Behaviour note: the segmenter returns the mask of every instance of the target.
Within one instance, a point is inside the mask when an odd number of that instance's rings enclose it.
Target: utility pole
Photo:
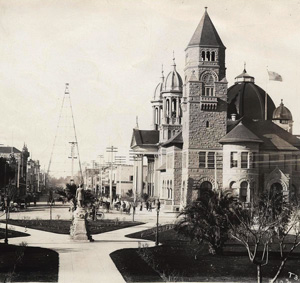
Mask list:
[[[122,193],[121,189],[122,177],[122,164],[125,164],[126,162],[126,156],[115,156],[116,166],[117,164],[118,175],[118,179],[117,184],[119,181],[119,190],[117,190],[121,196]]]
[[[140,156],[139,158],[137,154],[137,153],[132,150],[130,150],[129,153],[129,161],[133,162],[133,186],[134,200],[135,204],[137,200],[137,181],[138,183],[137,176],[137,172],[135,164],[136,161],[139,161]]]
[[[158,246],[159,244],[159,210],[161,210],[157,207],[157,216],[156,231],[156,238],[155,245]]]
[[[116,147],[112,146],[110,147],[108,147],[106,151],[107,152],[111,154],[110,163],[110,169],[111,167],[110,174],[110,190],[109,195],[110,199],[110,203],[112,206],[112,179],[113,173],[112,175],[113,171],[113,153],[114,153],[118,152]]]
[[[5,159],[4,181],[5,189],[5,205],[6,219],[5,234],[5,238],[4,243],[7,244],[8,244],[8,208],[9,210],[8,201],[8,195],[6,183],[6,169],[7,163]]]
[[[99,159],[99,168],[100,182],[100,187],[99,185],[100,189],[100,194],[102,197],[102,174],[103,164],[101,162],[102,157],[103,159],[103,155],[98,155]]]
[[[77,159],[77,157],[76,157],[74,152],[75,144],[77,144],[77,142],[69,142],[71,145],[71,156],[68,157],[72,159],[71,162],[71,179],[75,180],[74,179],[74,159]]]

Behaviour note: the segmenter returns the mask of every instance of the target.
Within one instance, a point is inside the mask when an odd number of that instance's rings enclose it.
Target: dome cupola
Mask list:
[[[287,107],[284,106],[283,101],[281,98],[281,102],[280,104],[273,112],[273,122],[285,130],[292,134],[293,130],[293,120],[292,115],[290,111]]]
[[[164,73],[162,69],[162,74],[161,81],[156,87],[154,92],[153,101],[157,101],[162,100],[162,94],[161,94],[163,90],[164,77]]]
[[[242,73],[238,76],[235,79],[235,83],[247,82],[251,82],[254,83],[254,77],[250,76],[247,72],[245,68]]]
[[[244,117],[255,120],[272,120],[274,109],[275,111],[275,105],[273,101],[269,95],[261,88],[254,83],[254,77],[250,76],[246,71],[244,68],[244,71],[238,76],[236,78],[235,84],[229,88],[227,93],[228,101],[228,115],[229,119],[234,113],[237,119]]]
[[[166,92],[182,92],[182,86],[183,84],[182,79],[180,75],[176,70],[175,58],[174,60],[173,58],[174,63],[173,64],[173,71],[170,72],[167,76],[164,83],[163,91]]]
[[[279,106],[274,110],[273,115],[273,120],[293,120],[292,115],[289,109],[288,108],[284,106],[283,101],[281,98],[281,102]]]

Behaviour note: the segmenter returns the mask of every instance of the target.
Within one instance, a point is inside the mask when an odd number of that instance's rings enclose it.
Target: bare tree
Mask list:
[[[233,211],[238,221],[233,223],[228,219],[231,227],[230,231],[231,237],[235,239],[243,245],[246,248],[250,261],[257,266],[257,282],[262,282],[262,267],[269,263],[270,247],[276,246],[280,253],[280,260],[281,262],[271,282],[275,282],[280,274],[286,262],[291,254],[300,243],[300,229],[299,222],[298,207],[293,207],[290,203],[286,202],[281,193],[276,192],[274,193],[266,192],[254,206],[250,210],[244,209],[240,206],[235,208]],[[291,238],[293,239],[292,243],[287,243]]]

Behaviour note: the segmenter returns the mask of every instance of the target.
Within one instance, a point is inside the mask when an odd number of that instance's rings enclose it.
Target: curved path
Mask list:
[[[141,225],[135,226],[96,235],[93,235],[94,242],[88,243],[81,243],[72,241],[68,235],[63,235],[47,232],[32,229],[25,229],[27,233],[31,236],[14,238],[9,238],[9,243],[17,245],[23,241],[27,242],[29,246],[35,246],[54,250],[59,253],[59,283],[81,283],[85,282],[90,283],[106,283],[111,282],[116,283],[125,281],[113,262],[109,256],[113,251],[126,248],[137,248],[139,243],[146,243],[150,246],[154,246],[153,242],[136,239],[127,238],[125,235],[154,227],[155,223],[149,223]],[[9,225],[17,231],[25,232],[24,227],[15,226]]]

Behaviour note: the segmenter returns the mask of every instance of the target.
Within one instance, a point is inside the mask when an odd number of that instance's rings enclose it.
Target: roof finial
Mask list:
[[[136,116],[136,127],[134,128],[139,129],[138,120],[138,116]]]
[[[175,70],[176,65],[175,60],[175,54],[173,49],[173,65]]]
[[[281,99],[281,104],[283,104],[283,99]]]
[[[161,77],[163,82],[164,78],[164,75],[163,64],[162,65],[162,69],[161,74],[162,72],[162,77]]]
[[[206,5],[205,10],[206,14],[207,12],[208,7]]]
[[[246,74],[246,62],[244,62],[244,71]]]

